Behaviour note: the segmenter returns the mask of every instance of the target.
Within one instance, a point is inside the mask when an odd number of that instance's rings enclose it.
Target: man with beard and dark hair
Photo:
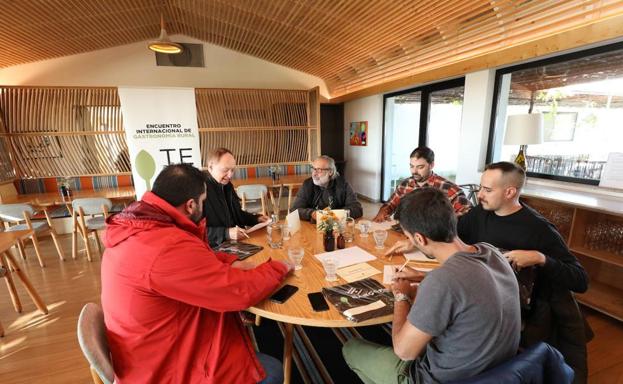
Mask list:
[[[504,255],[516,269],[536,268],[536,276],[529,308],[523,315],[524,328],[522,333],[521,346],[528,347],[540,341],[545,341],[558,349],[575,372],[574,383],[587,383],[587,353],[586,344],[591,335],[574,298],[572,292],[583,293],[588,289],[588,275],[575,256],[571,253],[557,229],[535,210],[519,200],[525,181],[525,171],[515,163],[507,162],[500,162],[487,165],[482,175],[478,199],[480,204],[458,220],[458,234],[467,243],[486,242],[508,251]]]
[[[421,146],[413,150],[410,156],[410,169],[412,176],[402,181],[388,201],[379,210],[373,221],[378,222],[387,221],[396,210],[402,198],[414,190],[427,187],[431,187],[441,190],[448,198],[457,216],[463,215],[471,208],[471,204],[460,187],[448,180],[438,175],[433,172],[434,164],[434,153],[429,147]]]
[[[418,287],[413,282],[413,277],[418,275],[418,282],[423,277],[410,267],[398,272],[391,288],[394,294],[394,313],[392,327],[392,346],[383,346],[359,339],[351,339],[343,346],[343,354],[346,361],[365,383],[434,383],[469,378],[512,358],[517,352],[520,334],[520,308],[518,283],[510,265],[497,249],[485,243],[466,245],[456,235],[456,215],[445,194],[434,187],[413,191],[401,201],[399,208],[401,227],[412,245],[441,264],[439,268],[429,272]]]
[[[363,215],[363,209],[357,197],[350,184],[337,171],[334,159],[325,155],[321,155],[312,162],[312,177],[304,181],[302,187],[298,192],[291,210],[298,210],[300,218],[304,220],[315,220],[316,211],[328,207],[332,209],[348,209],[350,212],[350,216],[356,219]]]
[[[276,359],[260,353],[256,354],[237,312],[256,304],[276,289],[292,269],[289,263],[270,260],[258,266],[238,261],[235,256],[213,251],[204,240],[205,232],[202,207],[206,198],[205,178],[201,171],[188,164],[166,166],[155,180],[152,191],[144,194],[141,200],[130,205],[119,214],[109,217],[104,241],[107,248],[103,256],[101,269],[102,291],[101,299],[116,383],[275,383],[283,380],[281,365]]]

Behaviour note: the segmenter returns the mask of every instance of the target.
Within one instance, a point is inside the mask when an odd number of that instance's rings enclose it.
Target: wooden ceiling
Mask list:
[[[4,0],[0,0],[0,44],[4,51],[0,58],[0,68],[25,63],[85,52],[156,38],[159,34],[160,13],[164,13],[168,34],[182,34],[318,76],[325,81],[333,98],[504,49],[591,24],[623,14],[623,0],[314,0]]]

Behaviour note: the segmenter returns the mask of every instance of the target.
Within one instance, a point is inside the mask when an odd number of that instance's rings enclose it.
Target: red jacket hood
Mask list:
[[[146,192],[140,201],[134,202],[118,214],[111,216],[106,220],[107,226],[103,240],[106,247],[113,247],[124,241],[128,238],[143,231],[158,227],[175,226],[196,236],[203,239],[205,235],[205,218],[197,225],[167,202],[151,192]]]

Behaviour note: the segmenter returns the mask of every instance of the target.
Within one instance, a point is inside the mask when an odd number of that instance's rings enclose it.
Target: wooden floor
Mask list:
[[[90,377],[87,363],[80,350],[76,336],[76,321],[81,308],[87,302],[99,302],[100,287],[99,256],[90,264],[83,252],[77,261],[71,259],[70,237],[64,235],[62,239],[67,258],[65,262],[59,262],[50,239],[44,239],[42,243],[47,267],[43,269],[38,266],[31,246],[27,247],[27,260],[22,262],[23,268],[49,307],[50,313],[45,316],[39,313],[17,280],[16,284],[24,308],[22,314],[17,314],[13,309],[5,283],[0,288],[0,321],[4,324],[6,336],[0,340],[0,384],[69,383],[90,383]],[[623,384],[623,324],[593,311],[586,310],[587,317],[595,332],[595,338],[589,345],[589,382],[597,384]]]

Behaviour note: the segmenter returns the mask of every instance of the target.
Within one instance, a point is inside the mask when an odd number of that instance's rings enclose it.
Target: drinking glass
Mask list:
[[[268,243],[271,248],[281,248],[283,239],[283,232],[282,234],[283,225],[276,223],[272,223],[267,226],[267,233]]]
[[[295,270],[299,270],[302,269],[302,260],[304,256],[304,249],[301,247],[290,247],[287,251],[289,259],[291,260],[295,267]]]
[[[347,217],[344,222],[344,227],[343,236],[346,242],[353,242],[355,235],[355,221],[352,217]]]
[[[337,281],[337,260],[332,257],[328,257],[323,259],[322,264],[326,274],[325,279],[330,282]]]
[[[382,249],[384,248],[384,244],[387,238],[388,234],[386,230],[385,230],[378,229],[373,232],[373,236],[375,243],[375,248],[378,249]]]
[[[368,237],[368,233],[371,227],[371,222],[368,220],[360,220],[359,222],[360,236],[363,238]]]

